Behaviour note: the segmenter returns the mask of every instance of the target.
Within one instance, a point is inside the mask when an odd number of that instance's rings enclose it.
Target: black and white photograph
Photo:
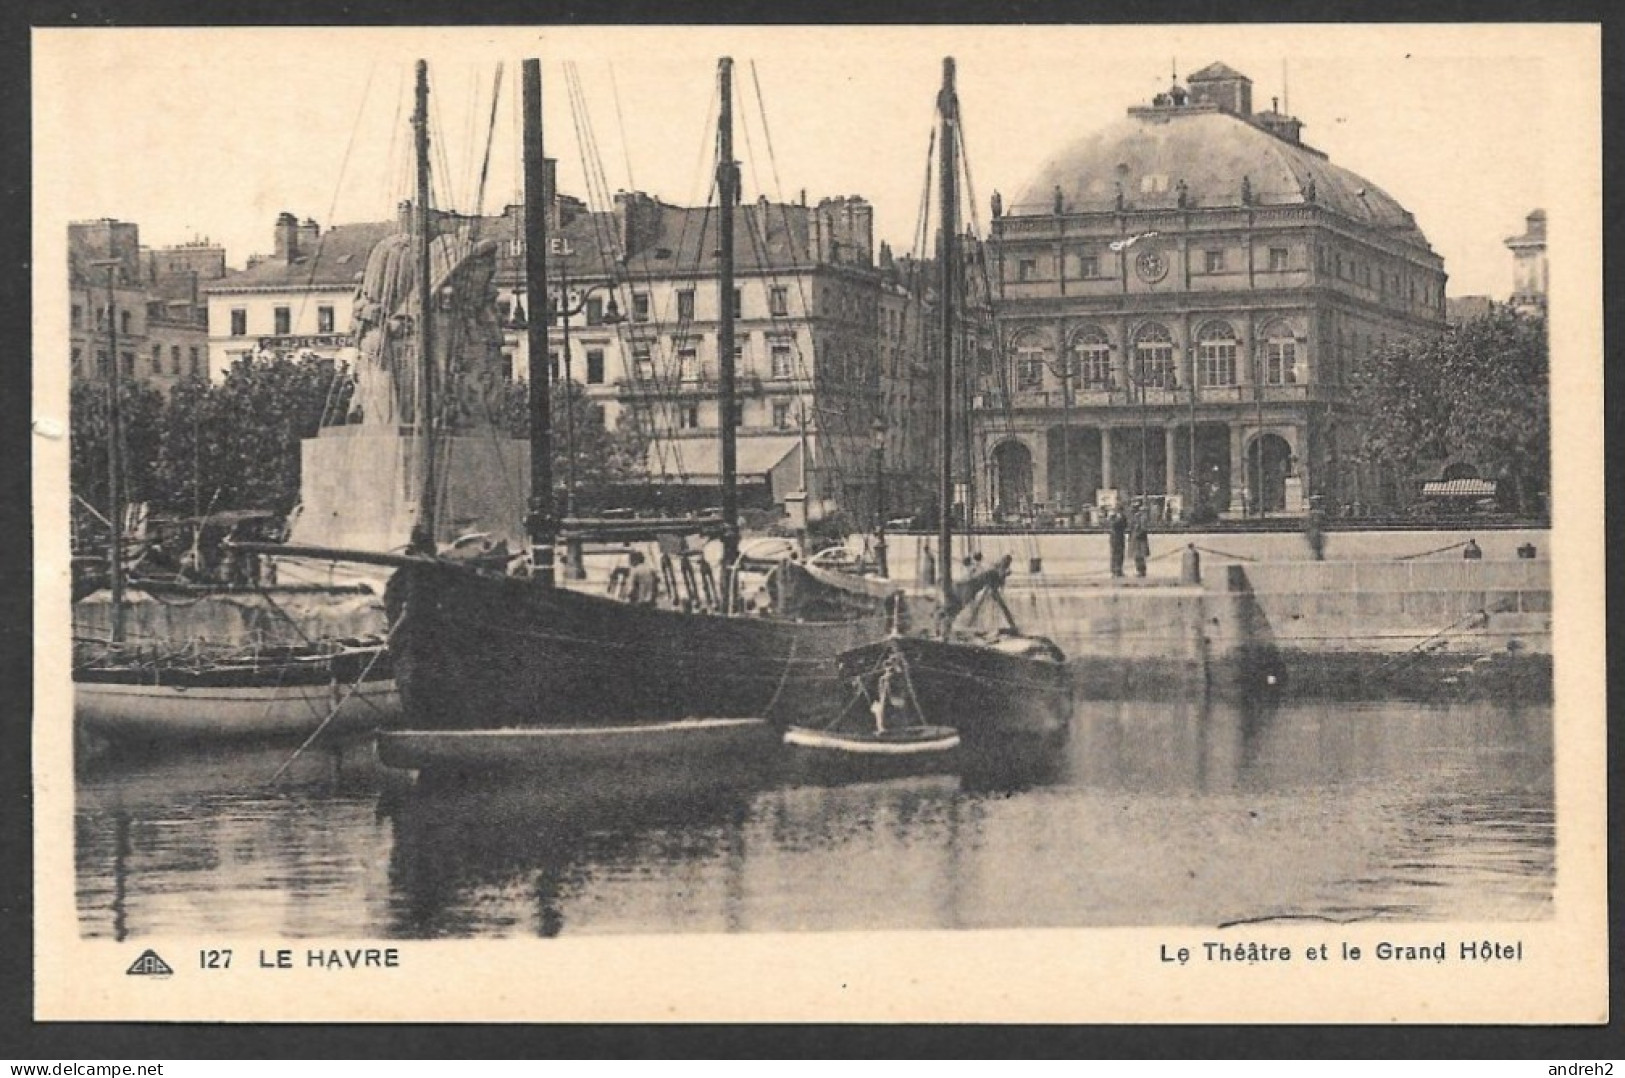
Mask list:
[[[1607,1018],[1599,32],[1584,25],[85,28],[34,30],[36,685],[34,773],[37,1016],[90,1019],[1604,1022]]]

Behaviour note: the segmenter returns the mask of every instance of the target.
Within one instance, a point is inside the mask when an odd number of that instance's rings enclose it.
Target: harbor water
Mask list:
[[[1070,738],[1050,766],[1029,774],[973,778],[947,773],[858,782],[810,776],[789,768],[748,777],[709,793],[663,791],[656,775],[615,785],[502,781],[455,788],[425,787],[379,765],[369,742],[309,750],[269,786],[290,749],[237,747],[143,759],[109,754],[80,766],[75,817],[78,911],[84,936],[119,939],[180,935],[377,938],[514,937],[596,934],[1192,925],[1313,918],[1336,921],[1537,920],[1551,916],[1555,868],[1552,707],[1547,703],[1273,700],[1245,703],[1205,701],[1080,701]]]

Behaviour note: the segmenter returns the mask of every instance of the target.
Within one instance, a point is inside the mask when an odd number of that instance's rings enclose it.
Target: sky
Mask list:
[[[1304,140],[1400,199],[1444,258],[1452,295],[1510,293],[1513,262],[1503,242],[1572,175],[1553,163],[1554,139],[1594,139],[1563,110],[1575,71],[1595,67],[1596,44],[1582,27],[1269,26],[1181,27],[562,28],[35,30],[35,235],[63,235],[67,221],[104,217],[137,222],[149,247],[206,237],[225,246],[232,266],[271,247],[273,221],[284,210],[322,224],[385,219],[411,189],[408,128],[413,61],[429,60],[439,202],[467,212],[477,205],[496,64],[504,65],[483,198],[488,213],[516,198],[519,57],[542,57],[546,153],[559,159],[561,189],[586,198],[583,160],[602,172],[609,190],[638,188],[675,203],[704,203],[710,162],[717,56],[735,58],[737,146],[747,200],[861,194],[875,206],[877,236],[900,253],[913,249],[941,59],[955,56],[977,212],[985,225],[993,191],[1013,203],[1048,158],[1166,87],[1170,77],[1222,60],[1253,78],[1255,109],[1276,97],[1305,123]],[[583,155],[571,84],[579,85],[598,152]]]

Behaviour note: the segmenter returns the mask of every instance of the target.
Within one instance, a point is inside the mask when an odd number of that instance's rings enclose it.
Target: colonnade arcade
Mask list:
[[[993,521],[1028,520],[1044,516],[1081,517],[1093,510],[1147,495],[1174,517],[1203,512],[1233,516],[1261,512],[1302,512],[1307,482],[1304,452],[1309,435],[1304,425],[1266,422],[1262,428],[1246,423],[1200,420],[1195,424],[1158,421],[1145,423],[1063,423],[1017,431],[990,432],[984,443],[981,509]],[[1254,498],[1262,483],[1263,498]]]
[[[980,408],[982,468],[978,501],[983,518],[1069,517],[1145,494],[1176,515],[1303,511],[1310,456],[1310,363],[1307,312],[1253,312],[1230,315],[1178,314],[1138,318],[1119,316],[1018,326],[1008,335],[1004,364],[984,377]]]

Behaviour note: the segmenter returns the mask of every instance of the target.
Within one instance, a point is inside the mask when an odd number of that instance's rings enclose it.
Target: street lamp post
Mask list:
[[[875,556],[877,568],[882,577],[889,576],[885,535],[886,513],[884,458],[888,428],[883,418],[877,417],[873,422],[871,430],[875,480]]]
[[[575,511],[576,473],[576,449],[574,435],[573,368],[570,341],[570,320],[585,310],[593,294],[602,289],[613,289],[613,282],[595,284],[583,289],[575,303],[571,303],[567,271],[561,271],[559,301],[551,306],[551,314],[561,324],[561,348],[563,355],[563,376],[566,404],[566,435],[567,469],[566,516],[573,516]],[[623,320],[612,292],[600,324],[614,326]]]
[[[1190,385],[1189,390],[1190,414],[1188,430],[1187,504],[1185,510],[1186,520],[1194,519],[1200,511],[1200,498],[1198,490],[1197,449],[1197,389],[1199,377],[1197,367],[1197,349],[1191,344],[1188,348]]]
[[[110,538],[109,551],[110,621],[110,639],[115,645],[123,641],[124,580],[122,538],[124,510],[120,486],[121,452],[120,361],[118,346],[118,314],[116,305],[115,276],[122,263],[117,258],[93,261],[93,267],[105,269],[107,274],[107,315],[109,347],[107,448]]]
[[[1263,421],[1264,362],[1262,352],[1255,342],[1253,350],[1253,364],[1255,407],[1255,433],[1254,444],[1255,468],[1255,496],[1257,503],[1257,515],[1262,518],[1265,514],[1264,465],[1264,445],[1262,441]]]
[[[566,474],[565,519],[574,518],[576,509],[577,471],[577,457],[574,416],[575,408],[570,331],[570,319],[586,310],[592,294],[602,289],[613,289],[613,282],[595,284],[583,289],[575,303],[571,302],[567,271],[561,268],[558,302],[550,304],[549,314],[560,322],[565,407]],[[579,580],[585,578],[580,539],[566,540],[566,573],[570,579]],[[623,320],[612,291],[600,323],[607,325],[617,324]],[[544,377],[552,378],[551,363],[543,372]]]

